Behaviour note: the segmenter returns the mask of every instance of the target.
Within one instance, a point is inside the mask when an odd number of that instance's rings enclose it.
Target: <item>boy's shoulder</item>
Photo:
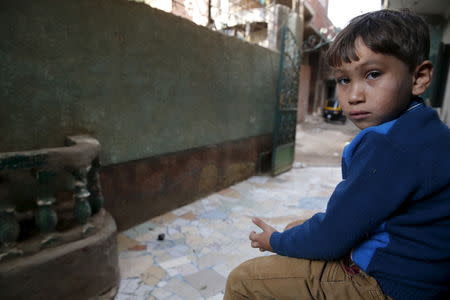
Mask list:
[[[384,123],[380,125],[367,128],[361,131],[344,150],[343,157],[344,161],[349,163],[357,152],[365,153],[362,157],[367,158],[372,155],[379,156],[394,155],[400,157],[404,160],[413,161],[418,159],[431,160],[435,159],[440,160],[442,155],[447,156],[450,151],[450,129],[439,118],[435,110],[420,104],[420,106],[414,109],[405,113],[397,119]]]
[[[430,146],[430,144],[437,146],[450,146],[450,130],[447,125],[440,120],[438,114],[434,109],[421,104],[419,106],[405,113],[393,122],[388,131],[386,131],[386,135],[394,142],[411,146],[417,145],[418,146],[424,144]]]

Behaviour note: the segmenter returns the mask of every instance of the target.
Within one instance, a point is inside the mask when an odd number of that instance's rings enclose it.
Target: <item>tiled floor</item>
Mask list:
[[[277,177],[256,176],[188,205],[148,221],[129,230],[120,233],[118,237],[120,256],[121,282],[119,291],[115,299],[119,300],[128,299],[222,299],[227,275],[237,265],[250,258],[266,254],[250,247],[248,236],[251,230],[259,231],[251,222],[250,217],[255,216],[261,217],[279,230],[283,229],[288,222],[298,219],[304,219],[316,212],[324,210],[328,199],[334,187],[340,179],[340,167],[306,167],[296,162],[292,170]],[[160,234],[164,234],[164,240],[157,240]]]

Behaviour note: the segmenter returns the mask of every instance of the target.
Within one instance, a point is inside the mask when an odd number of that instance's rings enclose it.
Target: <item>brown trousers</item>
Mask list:
[[[279,300],[304,300],[309,299],[320,300],[328,299],[349,300],[360,299],[368,300],[383,299],[391,299],[384,295],[375,279],[361,271],[357,273],[347,270],[343,261],[316,261],[292,258],[275,255],[254,258],[243,263],[231,272],[227,280],[224,300],[240,299]]]

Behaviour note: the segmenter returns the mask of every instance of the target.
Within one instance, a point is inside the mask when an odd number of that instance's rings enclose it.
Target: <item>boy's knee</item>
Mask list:
[[[227,286],[234,287],[235,287],[238,285],[242,284],[242,282],[246,277],[247,273],[246,268],[245,266],[246,262],[244,262],[231,271],[227,279]]]
[[[239,266],[237,267],[231,271],[227,278],[226,286],[225,291],[224,300],[231,300],[245,298],[241,296],[242,294],[242,288],[243,286],[242,281],[243,277],[243,273]]]
[[[251,259],[242,263],[230,272],[227,278],[226,289],[226,294],[230,295],[239,296],[245,295],[248,293],[247,288],[245,283],[247,279],[251,278],[252,274],[251,270],[255,259]]]

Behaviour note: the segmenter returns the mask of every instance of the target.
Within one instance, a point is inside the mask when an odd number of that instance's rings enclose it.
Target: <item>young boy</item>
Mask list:
[[[284,232],[279,232],[258,218],[253,218],[253,222],[262,229],[261,233],[251,232],[250,237],[252,247],[275,252],[280,255],[263,256],[244,262],[229,274],[224,299],[392,299],[399,300],[450,299],[450,129],[439,120],[434,110],[425,106],[418,96],[426,90],[431,81],[432,65],[428,59],[429,35],[427,26],[421,18],[407,11],[381,10],[356,17],[336,38],[328,53],[328,59],[336,77],[338,98],[346,115],[361,131],[344,150],[342,162],[343,181],[338,184],[330,199],[325,213],[318,213],[303,224],[289,224]]]

